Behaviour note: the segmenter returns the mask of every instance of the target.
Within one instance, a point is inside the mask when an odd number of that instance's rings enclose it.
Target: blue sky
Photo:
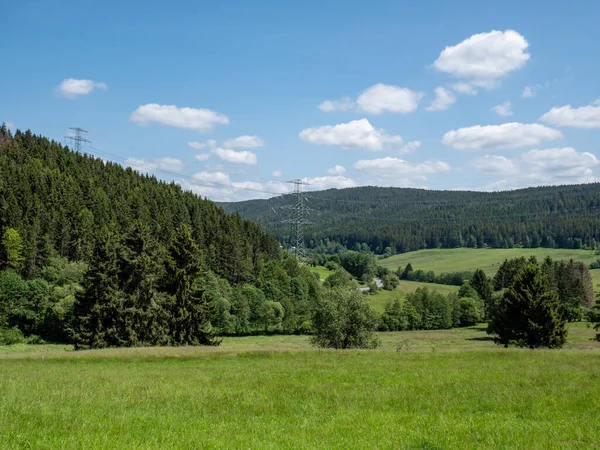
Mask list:
[[[600,3],[591,1],[451,1],[232,1],[116,2],[23,0],[4,5],[3,37],[1,121],[62,141],[70,126],[86,127],[93,147],[88,152],[179,182],[187,189],[220,201],[262,197],[290,189],[285,180],[304,177],[313,189],[370,185],[492,190],[529,186],[597,181],[600,176],[598,141],[600,134],[600,63],[597,57]]]

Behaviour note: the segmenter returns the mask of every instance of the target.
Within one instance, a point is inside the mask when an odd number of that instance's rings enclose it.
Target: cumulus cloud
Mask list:
[[[568,147],[538,150],[531,150],[514,159],[509,159],[497,156],[487,156],[474,161],[473,165],[476,170],[486,174],[507,177],[492,182],[481,188],[485,190],[512,189],[526,186],[541,185],[555,185],[592,182],[598,181],[593,170],[600,162],[595,155],[585,152],[577,152],[574,148]]]
[[[354,187],[358,185],[353,179],[338,175],[339,176],[327,176],[308,178],[303,178],[303,181],[307,183],[306,190],[315,190],[336,189],[340,189]]]
[[[343,175],[346,171],[346,170],[343,166],[339,165],[337,165],[327,170],[327,172],[331,175]]]
[[[540,124],[525,124],[513,122],[499,125],[475,126],[463,128],[446,132],[441,141],[443,145],[456,149],[463,150],[487,150],[508,149],[538,145],[543,142],[556,140],[562,138],[563,134],[559,131]]]
[[[341,111],[350,111],[354,109],[355,105],[353,101],[348,97],[345,97],[339,100],[332,100],[334,101],[329,100],[325,101],[318,105],[318,108],[322,111],[326,112]]]
[[[195,159],[200,162],[205,161],[209,159],[211,155],[208,153],[202,153],[195,155]]]
[[[477,171],[488,174],[502,176],[515,174],[517,171],[517,166],[512,160],[503,156],[487,155],[472,162],[472,165]]]
[[[196,181],[200,183],[211,184],[219,184],[228,186],[232,183],[228,174],[223,172],[213,172],[203,171],[194,174],[192,178]]]
[[[437,70],[468,81],[473,85],[489,89],[499,86],[501,79],[511,72],[522,68],[530,58],[530,54],[526,51],[529,45],[523,36],[514,30],[499,31],[495,30],[487,33],[482,33],[473,35],[456,45],[446,47],[440,54],[437,60],[433,63],[433,67]]]
[[[410,153],[416,150],[421,147],[422,143],[419,141],[410,141],[405,144],[399,149],[399,153],[402,154]]]
[[[560,107],[554,107],[540,118],[541,121],[559,126],[581,128],[600,128],[600,106],[596,102],[592,105],[584,106],[576,108],[572,108],[571,105],[567,105]]]
[[[264,146],[264,141],[256,135],[251,136],[247,135],[243,135],[235,138],[228,139],[223,143],[223,147],[232,149],[237,148],[256,148]]]
[[[214,148],[216,145],[216,141],[211,139],[204,142],[188,142],[188,146],[193,149],[199,150],[207,148]]]
[[[510,101],[506,101],[501,104],[494,106],[494,107],[490,109],[495,112],[499,115],[503,117],[505,117],[513,115],[512,106],[511,102]]]
[[[92,80],[68,78],[70,79],[64,79],[56,88],[59,95],[69,99],[73,99],[79,96],[87,95],[96,90],[100,90],[107,91],[107,84],[100,82],[96,82]]]
[[[209,198],[215,201],[239,201],[260,198],[267,198],[290,192],[290,186],[285,183],[277,181],[269,181],[263,183],[251,180],[237,181],[232,181],[228,173],[217,171],[204,171],[195,174],[191,180],[184,180],[179,183],[183,189],[191,191],[198,195]]]
[[[472,95],[472,96],[477,94],[478,92],[475,88],[474,86],[467,82],[458,82],[451,84],[451,87],[455,92],[463,94]]]
[[[160,170],[172,172],[182,172],[185,166],[181,160],[169,157],[163,157],[148,160],[135,158],[127,158],[125,161],[125,165],[130,167],[143,173],[148,171],[148,173]]]
[[[16,130],[16,126],[14,122],[10,121],[9,121],[5,123],[6,127],[13,132]]]
[[[237,151],[230,149],[219,148],[211,149],[211,152],[221,159],[230,163],[237,164],[242,164],[253,165],[257,163],[257,158],[255,154],[249,151]]]
[[[281,177],[282,175],[282,171],[280,170],[276,170],[272,172],[272,176],[275,177]]]
[[[436,96],[429,106],[425,108],[428,111],[440,111],[447,110],[452,104],[456,102],[456,98],[453,93],[449,90],[441,86],[435,88],[435,92]]]
[[[409,113],[415,111],[418,107],[419,103],[423,96],[423,93],[414,91],[396,86],[379,83],[366,89],[360,95],[357,99],[357,105],[364,112],[372,114],[380,114],[385,112],[398,113]]]
[[[154,122],[169,126],[187,129],[191,129],[203,132],[209,132],[217,125],[225,125],[229,123],[228,117],[224,115],[208,109],[199,109],[187,107],[180,108],[174,105],[145,104],[138,107],[130,116],[130,120],[139,125],[144,126]]]
[[[318,105],[319,109],[325,112],[342,111],[348,111],[361,112],[371,114],[381,114],[386,112],[393,113],[409,113],[415,111],[418,107],[419,103],[423,96],[423,92],[417,92],[406,88],[378,83],[364,90],[358,97],[355,102],[347,96],[339,100],[327,100]]]
[[[407,185],[406,180],[426,180],[426,175],[448,171],[452,168],[446,162],[435,160],[426,161],[422,163],[414,164],[398,158],[392,157],[387,157],[370,160],[359,160],[354,164],[354,168],[374,176],[386,178],[394,178],[402,184]]]
[[[344,149],[357,149],[373,151],[379,151],[387,149],[391,147],[399,147],[403,142],[402,138],[397,135],[389,135],[382,129],[375,129],[366,118],[344,123],[328,126],[313,127],[302,130],[299,134],[300,139],[311,144],[316,145],[338,146]]]

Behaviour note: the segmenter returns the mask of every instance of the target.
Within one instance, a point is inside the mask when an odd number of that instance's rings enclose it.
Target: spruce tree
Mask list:
[[[513,283],[503,296],[495,309],[494,316],[492,320],[492,327],[496,335],[495,342],[506,346],[513,344],[521,347],[538,348],[536,347],[561,348],[566,339],[565,325],[558,312],[558,296],[551,288],[547,279],[539,265],[530,262],[518,273]]]
[[[202,292],[196,282],[196,278],[203,272],[203,266],[199,248],[193,239],[189,226],[181,225],[176,231],[168,252],[167,263],[166,289],[173,296],[171,312],[172,316],[172,337],[174,345],[219,345],[221,340],[216,338],[215,333],[207,318],[213,311],[203,298]]]
[[[119,272],[118,257],[119,241],[116,235],[105,226],[101,231],[94,246],[88,271],[83,286],[83,292],[78,294],[75,306],[75,314],[77,323],[75,335],[75,344],[77,349],[127,346],[132,344],[127,338],[124,319],[124,294],[119,287]]]
[[[135,221],[130,232],[124,240],[120,266],[121,281],[126,298],[126,314],[128,339],[134,345],[158,345],[168,343],[168,332],[167,313],[164,309],[164,295],[159,294],[158,287],[159,283],[164,273],[164,266],[165,254],[157,241],[151,234],[148,226],[139,221]]]
[[[479,297],[483,302],[485,309],[484,313],[487,318],[488,314],[490,307],[492,299],[492,294],[493,292],[491,282],[486,275],[481,269],[477,269],[474,273],[471,279],[470,284],[477,293]]]

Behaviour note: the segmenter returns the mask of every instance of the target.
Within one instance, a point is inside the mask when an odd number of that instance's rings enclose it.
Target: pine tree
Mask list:
[[[539,265],[530,262],[517,275],[512,285],[504,294],[492,320],[492,327],[496,335],[495,342],[506,346],[513,344],[523,347],[535,348],[539,347],[560,348],[566,340],[565,324],[561,319],[558,312],[558,296],[550,287],[547,277],[543,273]]]
[[[131,344],[126,335],[124,319],[124,294],[119,288],[119,273],[118,258],[119,240],[114,233],[105,227],[100,233],[94,247],[89,267],[83,286],[83,292],[77,295],[77,301],[75,305],[75,314],[77,322],[77,329],[75,335],[75,343],[77,349],[127,346]]]
[[[486,275],[481,269],[477,269],[474,273],[470,281],[470,284],[477,293],[479,297],[483,302],[485,308],[484,315],[487,316],[491,304],[493,292],[491,282]]]
[[[196,278],[202,273],[203,267],[198,246],[192,237],[190,228],[186,225],[181,225],[176,231],[174,238],[169,248],[169,254],[167,260],[167,291],[173,296],[172,309],[172,336],[174,345],[219,345],[221,340],[217,339],[210,323],[206,318],[213,312],[203,299],[203,294],[195,282]]]

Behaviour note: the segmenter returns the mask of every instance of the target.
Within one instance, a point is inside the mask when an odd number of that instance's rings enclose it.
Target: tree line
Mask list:
[[[581,248],[596,249],[600,247],[600,183],[578,185],[539,187],[503,192],[442,191],[402,188],[362,187],[306,193],[315,212],[311,215],[312,225],[305,229],[306,244],[318,253],[328,253],[341,249],[358,250],[364,245],[377,254],[388,255],[423,249],[468,247],[473,248],[489,247],[498,248]],[[222,204],[225,210],[255,221],[274,234],[285,245],[289,244],[290,229],[281,224],[281,215],[273,213],[272,208],[279,208],[283,200],[278,199],[256,200]],[[347,226],[349,219],[354,226]]]

